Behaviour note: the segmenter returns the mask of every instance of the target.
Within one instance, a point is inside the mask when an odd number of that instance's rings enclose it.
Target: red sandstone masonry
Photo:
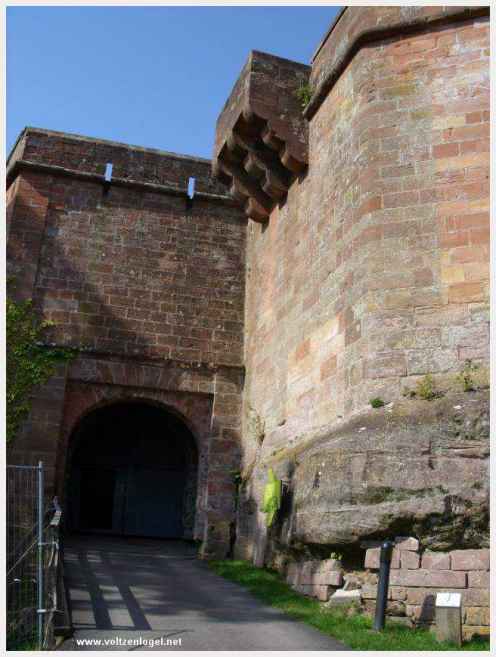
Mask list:
[[[318,561],[292,562],[288,567],[286,575],[286,579],[289,585],[299,592],[317,598],[322,601],[328,600],[330,595],[339,587],[343,585],[343,579],[341,563],[333,558],[328,560]]]
[[[238,468],[239,456],[244,300],[245,219],[221,186],[211,179],[209,161],[44,130],[26,129],[9,160],[9,273],[15,277],[13,291],[18,298],[32,298],[36,309],[43,318],[55,322],[45,338],[51,342],[80,350],[81,358],[57,379],[53,379],[35,396],[31,416],[22,435],[9,452],[9,462],[28,463],[41,458],[48,467],[47,488],[62,495],[70,433],[79,419],[96,405],[132,397],[182,405],[176,398],[181,390],[194,402],[187,407],[186,422],[198,422],[205,394],[212,396],[208,417],[204,418],[202,458],[205,464],[198,503],[202,510],[196,524],[196,537],[204,539],[204,554],[225,556],[233,513],[234,486],[229,471]],[[185,200],[188,177],[196,177],[196,193],[192,203]],[[114,164],[111,186],[102,185],[106,162]]]
[[[42,165],[50,165],[88,174],[104,175],[107,163],[113,163],[112,178],[170,186],[183,191],[187,190],[189,177],[195,177],[195,191],[223,195],[227,194],[225,187],[212,178],[210,160],[178,154],[105,140],[30,127],[24,130],[8,160],[8,168],[12,167],[20,160]]]
[[[420,554],[419,540],[413,538],[397,540],[395,551],[398,556],[392,560],[388,599],[402,602],[405,606],[406,615],[414,621],[432,623],[435,617],[435,600],[437,592],[460,592],[462,597],[462,616],[464,637],[468,638],[476,631],[487,635],[489,623],[489,549],[479,549],[454,550],[446,553],[425,550]],[[378,555],[379,548],[370,548],[366,551],[365,567],[378,570],[379,566]],[[377,595],[377,584],[364,584],[362,588],[362,597],[365,601],[374,600]],[[408,569],[407,563],[403,561],[406,555],[408,560],[415,559],[415,563],[421,562],[421,568]],[[409,551],[399,551],[402,544]]]
[[[20,177],[7,255],[21,295],[34,298],[35,305],[45,318],[55,323],[49,339],[60,344],[81,345],[100,352],[240,365],[243,340],[243,315],[244,219],[233,207],[198,199],[188,212],[183,199],[158,193],[111,187],[105,196],[100,183],[30,172]],[[69,159],[84,156],[80,146],[102,148],[102,144],[65,136],[63,140],[52,133],[41,135],[28,131],[23,138],[25,152],[39,151],[39,142],[53,146],[51,163],[91,168],[92,162]],[[154,153],[155,162],[166,172],[170,157]],[[188,159],[182,158],[181,167],[187,167]],[[193,174],[198,163],[192,160]],[[67,143],[71,147],[65,161]],[[135,151],[126,149],[130,157]]]
[[[266,229],[249,224],[246,332],[247,402],[264,417],[267,432],[263,448],[269,453],[297,435],[299,439],[367,407],[371,397],[395,401],[404,386],[414,387],[417,376],[456,373],[470,357],[485,367],[488,360],[489,334],[487,320],[476,321],[471,308],[487,309],[489,270],[488,152],[464,152],[461,145],[476,141],[488,146],[488,20],[484,17],[444,23],[431,30],[428,21],[449,16],[456,8],[347,8],[315,60],[311,79],[318,84],[323,70],[344,50],[338,35],[350,35],[365,26],[426,19],[423,32],[402,34],[375,42],[356,52],[309,123],[310,159],[308,173],[298,185],[292,184],[285,204],[273,210]],[[425,327],[427,322],[442,324],[439,334],[426,337]],[[299,404],[303,394],[313,396],[309,409]],[[329,171],[334,172],[332,189],[324,184]],[[315,345],[303,359],[304,346],[306,340]],[[259,367],[270,361],[271,377]],[[342,321],[345,313],[354,320]]]
[[[484,549],[480,550],[456,550],[451,552],[451,569],[455,571],[472,570],[488,571],[490,566],[490,556],[489,549]]]
[[[489,32],[485,9],[414,7],[348,8],[315,58],[311,81],[318,89],[307,110],[311,159],[306,175],[291,178],[286,200],[268,203],[272,210],[267,226],[249,225],[245,260],[245,222],[217,182],[211,181],[208,161],[31,128],[23,135],[9,161],[9,272],[17,275],[18,296],[34,296],[37,310],[57,324],[50,337],[55,341],[83,347],[106,362],[101,367],[113,373],[112,361],[117,358],[131,381],[142,376],[154,386],[155,376],[134,361],[162,363],[166,372],[159,375],[173,390],[181,387],[182,377],[175,365],[183,363],[195,385],[214,386],[215,402],[211,420],[213,480],[209,483],[206,555],[227,543],[233,506],[226,474],[239,450],[241,366],[247,364],[245,407],[254,409],[263,423],[265,436],[262,448],[247,435],[245,442],[246,463],[306,438],[322,427],[331,427],[368,407],[370,398],[398,399],[403,384],[414,385],[420,376],[455,374],[468,357],[484,366],[488,362],[489,182],[488,133],[489,111]],[[417,568],[417,558],[400,550],[401,577],[422,579],[421,571],[434,573],[483,582],[471,571],[440,567]],[[414,22],[414,31],[380,33],[362,49],[352,45],[362,29],[389,29]],[[47,432],[58,430],[38,402],[37,411],[48,424],[25,450],[51,449]],[[272,143],[271,165],[289,157],[282,145],[255,120],[256,137]],[[197,365],[225,366],[234,381],[212,367],[207,381],[193,379]],[[184,189],[189,175],[197,177],[198,198],[187,208]],[[106,194],[101,180],[106,162],[112,161],[114,182]],[[262,92],[273,111],[280,101],[265,78]],[[279,128],[305,125],[300,114],[296,121],[286,115]],[[52,410],[55,415],[64,395],[59,388]],[[306,80],[306,68],[288,62],[287,68],[301,71]],[[247,307],[244,313],[245,263]],[[449,480],[448,467],[438,472]],[[454,557],[463,567],[465,556]]]

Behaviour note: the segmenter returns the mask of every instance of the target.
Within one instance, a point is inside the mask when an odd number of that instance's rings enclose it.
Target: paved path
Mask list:
[[[196,559],[194,548],[180,541],[89,536],[72,538],[65,543],[65,571],[75,633],[73,638],[63,644],[61,650],[140,650],[144,649],[223,650],[235,651],[246,650],[346,650],[342,644],[258,601],[243,588],[214,574],[203,561]],[[83,639],[118,640],[140,638],[149,645],[75,645]],[[161,638],[180,641],[180,645],[157,645],[151,648],[148,641]]]

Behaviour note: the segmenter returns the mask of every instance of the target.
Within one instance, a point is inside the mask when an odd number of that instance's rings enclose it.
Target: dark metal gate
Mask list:
[[[74,513],[74,527],[81,531],[98,532],[114,534],[171,538],[178,538],[183,536],[182,514],[185,479],[185,472],[142,466],[129,466],[120,468],[102,467],[83,467],[74,469],[72,490]],[[99,504],[94,503],[94,489],[98,490]]]

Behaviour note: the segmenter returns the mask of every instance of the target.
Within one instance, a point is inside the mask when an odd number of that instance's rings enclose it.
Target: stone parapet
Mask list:
[[[307,126],[302,115],[301,103],[297,96],[298,89],[307,85],[310,68],[305,65],[256,51],[252,51],[217,121],[213,169],[216,176],[223,182],[231,185],[231,194],[243,204],[247,216],[257,221],[266,221],[272,209],[277,203],[285,200],[289,187],[295,178],[306,169],[307,161]]]
[[[95,176],[104,179],[107,164],[112,164],[112,180],[160,185],[170,187],[186,194],[189,178],[195,178],[195,192],[225,196],[227,191],[224,185],[212,177],[210,160],[202,158],[177,154],[156,149],[140,147],[107,140],[30,127],[23,130],[10,154],[7,164],[8,176],[20,164],[37,165],[44,170],[50,167],[59,169],[58,173],[70,172]]]

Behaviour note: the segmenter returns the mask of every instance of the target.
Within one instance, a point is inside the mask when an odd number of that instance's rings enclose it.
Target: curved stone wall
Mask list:
[[[444,481],[429,509],[425,508],[426,524],[455,499],[450,517],[463,518],[469,504],[479,508],[484,535],[487,480],[487,414],[488,304],[489,33],[487,16],[460,21],[458,15],[454,22],[427,21],[426,30],[388,36],[358,48],[309,122],[309,163],[307,177],[292,184],[285,202],[274,209],[266,227],[249,223],[245,358],[246,366],[244,439],[246,473],[253,472],[243,491],[248,509],[260,496],[268,463],[280,461],[280,473],[292,479],[293,512],[289,536],[308,543],[352,543],[364,536],[384,534],[407,514],[401,500],[389,499],[389,519],[385,522],[377,493],[404,489],[429,489],[429,484],[415,484],[420,460],[429,468],[420,478]],[[311,79],[319,85],[348,41],[331,41],[348,22],[359,27],[372,13],[378,26],[394,19],[387,8],[346,10],[315,59]],[[337,532],[329,529],[323,512],[334,506],[344,519],[351,506],[343,497],[352,494],[354,480],[369,503],[364,524],[346,534],[346,523],[336,516]],[[263,514],[242,512],[240,549],[244,551],[257,531],[263,536]],[[478,416],[474,436],[448,429],[459,406]],[[370,431],[379,416],[387,422],[389,410],[398,420],[398,432],[384,426]],[[401,531],[430,531],[412,519]],[[306,446],[318,438],[321,446],[311,458]],[[388,404],[385,410],[371,408],[371,398]],[[434,402],[425,399],[443,395],[432,420]],[[413,17],[422,8],[394,8],[395,13],[410,10]],[[309,494],[320,502],[305,505]],[[466,388],[479,388],[477,396]]]

